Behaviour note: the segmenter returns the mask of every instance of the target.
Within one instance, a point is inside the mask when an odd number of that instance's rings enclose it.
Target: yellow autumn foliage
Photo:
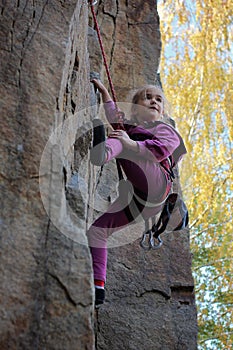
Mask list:
[[[219,1],[215,0],[181,1],[164,0],[158,2],[158,9],[161,21],[162,42],[163,46],[160,68],[163,85],[168,100],[172,105],[172,114],[187,146],[188,154],[182,162],[181,175],[184,196],[190,211],[191,248],[194,254],[194,274],[196,282],[196,295],[199,314],[199,349],[229,349],[233,341],[231,325],[229,321],[230,308],[233,302],[231,289],[232,285],[233,228],[232,221],[233,181],[233,70],[233,49],[232,45],[233,33],[232,21],[233,17],[233,4],[231,0]]]

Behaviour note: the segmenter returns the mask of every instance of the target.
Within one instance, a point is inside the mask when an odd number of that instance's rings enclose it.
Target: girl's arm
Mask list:
[[[116,108],[116,106],[111,97],[107,89],[102,83],[100,80],[94,79],[91,81],[101,94],[104,105],[105,112],[108,122],[111,124],[117,123]]]
[[[105,103],[111,101],[112,101],[112,99],[107,89],[102,83],[100,80],[94,79],[90,82],[92,82],[97,89],[98,89],[102,96],[102,100],[104,104]]]
[[[108,91],[104,85],[102,84],[100,80],[94,79],[92,81],[96,88],[98,89],[102,96],[102,99],[103,103],[106,103],[105,108],[106,116],[109,122],[112,123],[116,122],[115,117],[116,119],[116,112],[115,105]],[[125,148],[134,152],[138,152],[139,148],[137,142],[134,141],[130,139],[130,138],[126,132],[122,130],[115,130],[108,136],[110,137],[119,139],[122,143]]]
[[[137,141],[139,149],[139,154],[143,157],[150,160],[154,159],[159,162],[165,159],[174,153],[178,148],[181,153],[187,153],[182,140],[177,131],[168,125],[162,123],[156,127],[155,134],[152,139],[148,139],[144,141]]]

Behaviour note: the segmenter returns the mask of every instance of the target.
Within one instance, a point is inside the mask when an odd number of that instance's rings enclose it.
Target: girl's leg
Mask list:
[[[102,215],[92,224],[87,233],[88,240],[91,252],[93,262],[94,280],[106,281],[107,252],[107,240],[109,236],[118,230],[130,223],[130,220],[126,214],[124,208],[127,202],[123,199],[118,198],[109,208],[107,212]]]
[[[90,228],[87,233],[92,259],[94,276],[95,292],[95,306],[97,307],[104,303],[105,295],[104,285],[106,280],[107,258],[107,238],[114,232],[120,229],[124,226],[128,224],[130,220],[127,216],[124,211],[124,205],[119,198],[109,207],[108,212],[107,212],[101,216],[94,222]]]

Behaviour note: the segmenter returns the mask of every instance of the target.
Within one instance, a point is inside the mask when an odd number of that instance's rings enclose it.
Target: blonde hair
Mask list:
[[[163,109],[164,115],[166,115],[168,114],[169,106],[168,102],[160,85],[153,85],[147,84],[149,85],[145,85],[137,90],[134,94],[132,98],[131,117],[132,120],[136,121],[135,105],[137,105],[139,100],[141,99],[145,99],[146,97],[147,90],[152,89],[158,89],[163,99]]]

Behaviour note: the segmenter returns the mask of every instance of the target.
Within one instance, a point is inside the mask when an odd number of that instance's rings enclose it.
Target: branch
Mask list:
[[[199,214],[197,218],[196,217],[196,221],[195,219],[190,225],[189,228],[192,229],[196,224],[203,216],[208,210],[209,208],[208,204],[207,206],[203,211],[201,214]]]
[[[198,115],[200,114],[201,100],[204,84],[204,65],[202,66],[201,75],[201,88],[199,93],[198,96],[194,111],[193,115],[191,119],[191,124],[190,129],[188,135],[188,140],[191,141],[191,137],[192,137],[194,131],[194,127],[196,123]]]
[[[218,338],[220,337],[220,336],[224,334],[229,335],[233,333],[233,332],[223,332],[217,337],[212,337],[206,338],[202,340],[199,341],[199,344],[205,343],[206,341],[213,340],[222,340]]]
[[[195,271],[198,270],[203,267],[215,266],[216,263],[223,261],[231,260],[233,258],[229,257],[225,257],[227,258],[221,258],[217,260],[212,261],[214,262],[209,262],[209,263],[204,265],[200,265],[192,269]]]
[[[212,228],[214,228],[218,227],[222,225],[224,225],[230,222],[231,222],[232,218],[229,219],[229,220],[221,222],[222,223],[211,224],[210,223],[208,227],[193,235],[191,235],[190,239],[192,240],[201,235],[205,232],[206,232]]]

